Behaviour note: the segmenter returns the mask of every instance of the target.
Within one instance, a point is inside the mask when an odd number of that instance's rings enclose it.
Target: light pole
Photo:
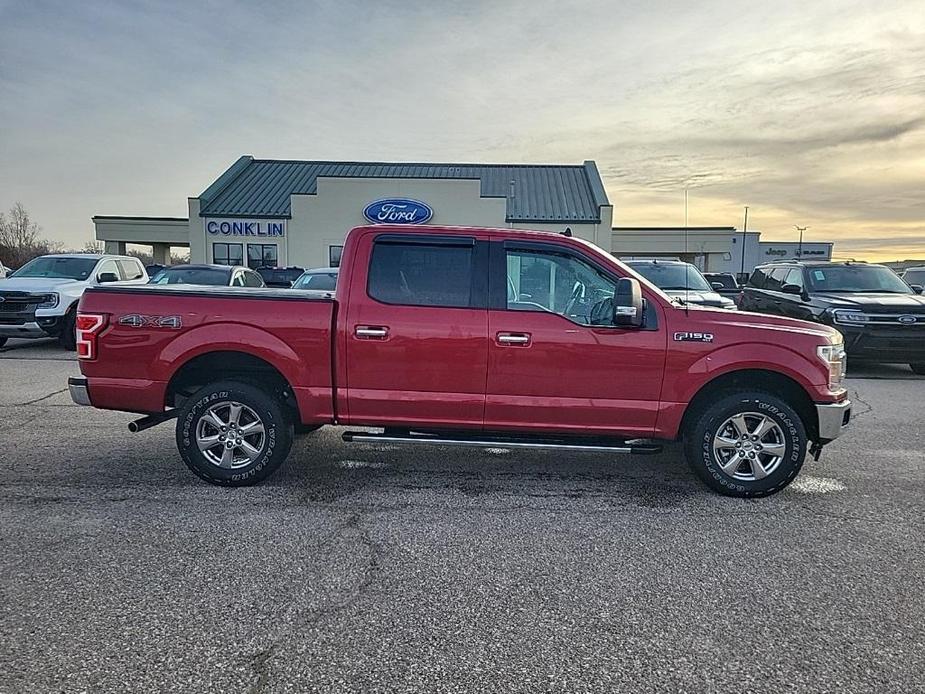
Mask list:
[[[798,258],[802,260],[803,233],[810,227],[806,226],[801,227],[797,225],[794,225],[794,228],[799,231],[800,237],[799,235]]]
[[[740,280],[745,273],[745,265],[746,237],[749,206],[744,206],[744,219],[741,251],[741,261]]]

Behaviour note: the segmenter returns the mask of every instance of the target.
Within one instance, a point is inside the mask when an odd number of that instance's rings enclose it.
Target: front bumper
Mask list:
[[[69,377],[68,382],[68,388],[71,398],[76,404],[84,406],[92,406],[89,395],[87,378],[83,377]]]
[[[826,443],[839,437],[845,427],[849,424],[851,415],[851,402],[847,399],[838,403],[815,404],[818,421],[818,433],[820,442]]]
[[[0,324],[0,337],[15,338],[27,338],[25,339],[48,337],[49,333],[36,322],[29,322],[14,324]]]
[[[875,326],[864,328],[847,327],[841,324],[833,325],[844,335],[845,347],[849,359],[866,360],[882,363],[908,363],[925,361],[925,330],[919,325],[906,327],[900,326],[895,327]]]

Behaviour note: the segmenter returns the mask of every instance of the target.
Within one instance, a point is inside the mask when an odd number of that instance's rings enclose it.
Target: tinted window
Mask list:
[[[87,279],[99,260],[98,258],[41,257],[40,257],[27,263],[21,268],[10,275],[10,277],[40,277],[83,280]]]
[[[705,278],[711,283],[717,283],[722,284],[724,289],[737,289],[738,286],[735,280],[731,275],[723,274],[704,274]]]
[[[692,265],[685,263],[638,263],[629,262],[629,266],[659,288],[667,291],[678,290],[712,291],[712,288],[697,268]]]
[[[803,281],[802,270],[799,268],[793,268],[784,276],[783,284],[788,284],[797,286],[803,289]]]
[[[273,244],[248,244],[247,249],[248,262],[247,266],[252,269],[256,269],[260,267],[275,267],[278,263],[278,254],[277,245]]]
[[[336,269],[340,265],[343,248],[343,246],[329,246],[329,266]]]
[[[470,307],[471,296],[473,247],[469,246],[419,245],[380,242],[374,245],[370,266],[368,290],[371,297],[386,303],[426,306]]]
[[[763,268],[756,268],[752,274],[748,281],[748,285],[755,288],[764,288],[767,280],[767,270]]]
[[[97,279],[105,273],[114,274],[117,279],[121,279],[119,268],[114,260],[106,260],[100,264],[97,270]]]
[[[884,266],[851,265],[832,265],[834,266],[810,267],[808,274],[811,291],[822,292],[879,292],[909,294],[913,292],[910,287],[893,272]]]
[[[251,287],[263,287],[264,283],[260,276],[256,273],[252,272],[243,272],[244,282],[244,286]]]
[[[615,282],[575,256],[547,252],[523,251],[507,251],[507,309],[512,310],[545,311],[556,313],[582,325],[590,325],[594,306],[614,297]]]
[[[778,267],[772,269],[765,283],[765,289],[773,291],[780,291],[784,280],[791,268],[782,267]]]
[[[293,284],[293,288],[319,290],[332,290],[336,289],[337,273],[306,273]]]
[[[159,285],[174,284],[223,285],[227,285],[229,277],[229,271],[213,268],[186,268],[178,266],[164,269],[153,278],[150,283]]]
[[[239,265],[243,264],[243,244],[213,243],[213,261],[215,264],[228,265]]]
[[[905,272],[902,278],[909,284],[925,285],[925,269],[912,269]]]
[[[126,280],[132,280],[141,279],[143,276],[143,269],[140,262],[132,260],[118,260],[117,263],[122,272],[122,278]]]

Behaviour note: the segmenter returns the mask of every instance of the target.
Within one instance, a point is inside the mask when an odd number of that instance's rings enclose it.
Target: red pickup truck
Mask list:
[[[286,460],[294,433],[332,424],[382,429],[344,432],[345,441],[647,453],[659,451],[661,441],[683,440],[686,458],[696,474],[714,490],[730,496],[759,497],[779,491],[797,476],[808,451],[815,456],[848,425],[851,406],[842,383],[845,359],[841,334],[829,327],[785,318],[682,305],[593,244],[558,234],[505,229],[387,226],[355,227],[347,238],[334,294],[282,289],[180,286],[99,286],[84,293],[76,322],[81,377],[69,380],[75,403],[147,415],[128,426],[134,432],[176,417],[176,440],[181,456],[195,474],[214,485],[249,485],[265,479]]]

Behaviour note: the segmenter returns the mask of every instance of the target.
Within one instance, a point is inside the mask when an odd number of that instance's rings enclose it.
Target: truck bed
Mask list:
[[[92,380],[91,400],[96,407],[146,413],[163,411],[167,407],[170,383],[189,363],[218,367],[232,353],[261,360],[280,373],[292,387],[303,421],[320,421],[331,417],[333,409],[332,358],[332,327],[337,305],[331,293],[269,288],[143,285],[139,286],[95,287],[85,292],[80,304],[80,312],[106,314],[108,323],[97,339],[97,359],[79,362],[82,373]]]

